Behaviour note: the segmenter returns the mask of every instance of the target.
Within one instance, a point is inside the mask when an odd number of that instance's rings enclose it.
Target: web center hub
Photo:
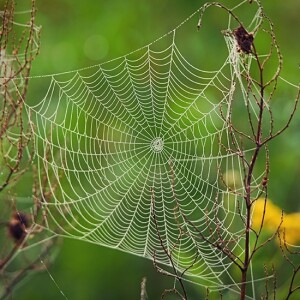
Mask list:
[[[150,147],[154,152],[158,153],[162,152],[164,144],[163,141],[163,139],[159,137],[154,138],[151,142]]]

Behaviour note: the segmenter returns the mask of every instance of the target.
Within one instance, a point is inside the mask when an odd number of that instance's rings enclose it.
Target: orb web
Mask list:
[[[183,272],[194,282],[216,289],[224,286],[221,276],[225,274],[233,286],[235,282],[229,270],[233,263],[224,253],[198,236],[201,231],[209,238],[217,236],[222,240],[231,241],[231,250],[238,257],[243,256],[243,226],[240,214],[243,210],[243,188],[235,187],[241,194],[231,192],[220,180],[221,168],[234,173],[235,182],[242,182],[243,172],[239,157],[225,148],[230,149],[233,134],[230,130],[227,119],[237,89],[246,94],[246,89],[240,75],[245,65],[240,63],[236,42],[231,35],[223,35],[229,52],[222,66],[214,71],[201,69],[191,64],[178,47],[176,41],[177,30],[188,20],[196,15],[197,11],[175,29],[154,42],[129,54],[96,66],[62,74],[54,74],[46,77],[50,82],[46,96],[34,105],[26,106],[32,124],[36,148],[36,159],[39,170],[41,186],[46,180],[52,193],[52,202],[42,202],[47,218],[47,228],[57,234],[94,243],[151,259],[168,266],[170,262],[160,243],[171,253],[177,269]],[[253,29],[260,20],[259,12],[250,25]],[[155,45],[163,40],[167,46],[159,50]],[[258,176],[253,182],[261,182],[262,177]],[[57,181],[55,189],[49,184]],[[232,30],[230,19],[228,29]]]

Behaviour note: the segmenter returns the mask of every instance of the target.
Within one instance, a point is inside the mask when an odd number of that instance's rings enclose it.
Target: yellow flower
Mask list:
[[[264,219],[263,228],[271,233],[276,232],[281,221],[282,211],[279,207],[272,203],[269,199],[259,198],[255,202],[253,207],[252,216],[252,227],[257,230],[260,228],[262,221],[262,217],[264,214]],[[285,239],[286,243],[294,245],[300,244],[300,213],[292,213],[290,214],[283,214],[283,221],[279,229],[281,239],[284,238],[283,232],[285,232]]]
[[[282,227],[280,231],[283,232],[285,229],[285,240],[287,244],[298,245],[300,244],[300,213],[293,213],[289,214],[286,214],[283,219],[283,223],[281,227]],[[283,233],[282,234],[282,240],[283,238]]]
[[[223,174],[223,180],[226,185],[230,188],[235,190],[241,188],[243,184],[242,185],[242,180],[240,176],[240,172],[233,169],[231,169],[229,170]]]
[[[253,208],[252,215],[252,227],[255,229],[259,229],[261,225],[263,214],[264,216],[264,222],[263,226],[264,228],[269,230],[273,230],[273,231],[277,229],[281,221],[281,217],[282,213],[280,208],[273,204],[268,198],[265,202],[265,198],[260,198],[255,201]]]

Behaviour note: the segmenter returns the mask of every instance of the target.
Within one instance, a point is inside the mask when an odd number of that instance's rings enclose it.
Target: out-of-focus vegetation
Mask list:
[[[52,1],[37,1],[37,24],[42,26],[40,54],[33,64],[32,75],[50,74],[76,69],[105,61],[123,55],[152,41],[172,29],[207,1],[162,0],[130,0],[126,1],[116,0],[88,0],[84,1],[72,0],[54,0]],[[12,294],[14,299],[63,299],[61,291],[71,300],[88,299],[139,299],[141,278],[147,275],[147,288],[149,299],[158,299],[163,290],[173,284],[157,272],[150,261],[96,245],[66,239],[62,243],[54,261],[49,268],[50,276],[48,272],[33,274]],[[288,216],[300,210],[300,187],[299,183],[300,169],[300,137],[300,116],[298,112],[288,131],[270,144],[271,166],[268,196],[278,209],[284,209]],[[292,82],[297,84],[299,80],[300,41],[298,37],[300,1],[277,2],[262,0],[266,12],[274,22],[278,40],[284,59],[283,77]],[[215,38],[216,28],[222,28],[218,10],[205,17],[206,28],[211,28],[211,34],[207,34],[207,46],[201,39],[198,46],[196,24],[194,30],[185,33],[186,38],[193,41],[195,48],[191,47],[187,50],[192,60],[197,58],[198,49],[207,52],[209,65],[210,46],[218,47],[219,40]],[[275,100],[274,116],[278,118],[288,118],[294,99],[283,98]],[[280,261],[278,242],[272,243],[273,250],[260,254],[258,264],[270,259],[270,254],[279,264],[285,264],[284,260]],[[24,177],[17,188],[21,197],[29,197],[32,192],[28,185],[28,178]],[[200,299],[197,287],[191,287],[190,295],[191,299]],[[17,1],[17,10],[26,9],[26,1]],[[44,95],[46,87],[34,87],[36,94]],[[293,236],[293,241],[300,243],[298,238]]]

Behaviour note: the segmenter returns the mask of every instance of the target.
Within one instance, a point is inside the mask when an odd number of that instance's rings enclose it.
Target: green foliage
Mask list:
[[[50,1],[38,2],[37,24],[42,26],[41,53],[33,64],[33,75],[61,72],[99,63],[125,54],[150,42],[172,29],[206,1],[140,0],[121,1],[123,0],[100,1],[88,0],[84,1],[74,0],[56,0]],[[157,273],[151,262],[132,256],[94,245],[66,239],[55,261],[49,270],[59,288],[54,283],[48,273],[33,275],[26,283],[13,293],[15,299],[63,299],[60,293],[60,288],[71,300],[92,299],[138,299],[140,283],[143,276],[147,276],[147,288],[149,299],[158,299],[162,291],[173,282]],[[298,199],[300,195],[299,179],[300,165],[294,162],[300,161],[299,116],[298,113],[288,132],[270,144],[271,160],[271,179],[269,185],[269,199],[288,212],[300,211],[300,206]],[[299,19],[300,1],[285,2],[263,1],[268,15],[273,19],[285,62],[283,76],[296,84],[299,78],[298,66],[300,43],[295,29],[300,27]],[[288,115],[293,100],[289,95],[289,91],[284,91],[281,98],[276,99],[274,114],[278,119],[283,114],[282,107],[284,106]],[[211,18],[206,17],[206,26],[212,29],[208,44],[219,48],[219,38],[214,39],[215,33],[214,27],[218,26],[218,12],[212,13]],[[198,51],[204,51],[208,45],[197,45],[196,23],[190,38],[189,45],[195,45],[187,50],[192,60],[197,59]],[[18,189],[24,199],[28,196],[28,180],[22,180]],[[31,88],[29,95],[43,95],[45,86]],[[280,258],[278,245],[272,245],[279,265],[285,264]],[[269,250],[258,261],[268,260],[273,251]],[[197,295],[199,289],[192,287],[191,295]],[[26,7],[26,3],[18,3],[17,10]],[[287,283],[282,282],[285,288]]]

